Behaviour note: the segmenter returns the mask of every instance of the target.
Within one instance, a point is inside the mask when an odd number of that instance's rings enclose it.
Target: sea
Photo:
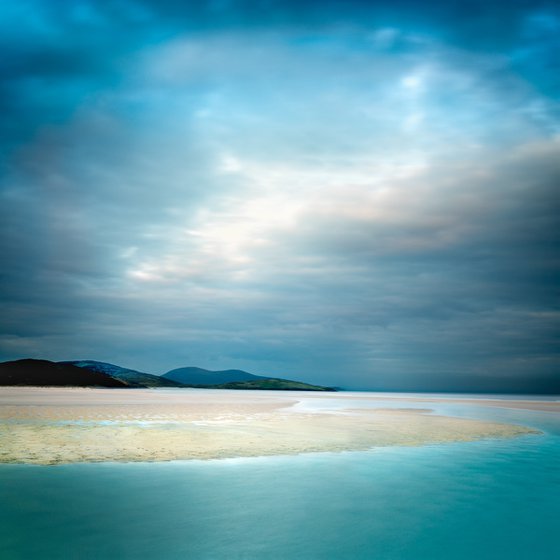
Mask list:
[[[436,413],[522,424],[542,430],[542,435],[412,447],[389,447],[360,452],[320,453],[273,457],[151,463],[101,463],[46,466],[0,464],[0,560],[126,560],[505,560],[552,560],[560,558],[560,415],[548,412],[486,407],[456,402],[448,394],[445,401],[435,396],[429,405]],[[426,408],[428,403],[409,401],[410,394],[400,400],[377,401],[374,406]],[[339,406],[340,393],[332,403],[302,397],[300,408]]]

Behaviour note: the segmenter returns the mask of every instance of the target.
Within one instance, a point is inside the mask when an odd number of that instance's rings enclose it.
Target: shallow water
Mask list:
[[[158,559],[217,560],[221,559],[444,560],[550,559],[560,557],[558,530],[560,515],[560,418],[553,413],[480,407],[446,402],[428,405],[438,413],[519,423],[544,430],[544,435],[410,448],[385,448],[366,452],[330,453],[284,457],[160,463],[90,464],[51,466],[0,465],[0,559]],[[426,403],[392,402],[388,405],[426,408]],[[303,406],[319,406],[311,398]]]

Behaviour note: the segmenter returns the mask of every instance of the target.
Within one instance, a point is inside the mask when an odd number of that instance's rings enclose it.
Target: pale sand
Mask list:
[[[522,426],[433,415],[429,409],[364,409],[359,407],[360,398],[352,399],[352,409],[298,412],[292,407],[304,398],[324,398],[327,407],[330,399],[347,399],[344,393],[312,394],[284,394],[263,392],[186,390],[178,391],[127,389],[21,388],[0,388],[0,462],[46,464],[110,461],[160,461],[186,459],[208,459],[292,454],[329,451],[364,450],[379,446],[416,445],[515,436],[539,432]]]
[[[531,410],[545,412],[560,413],[560,397],[555,401],[548,401],[525,399],[507,399],[485,398],[452,397],[448,397],[437,395],[428,395],[424,397],[412,396],[405,394],[397,397],[380,393],[373,395],[368,394],[364,395],[357,393],[346,394],[347,398],[351,398],[357,401],[368,401],[372,402],[385,401],[393,401],[417,403],[434,403],[465,404],[478,406],[524,410]],[[314,398],[313,394],[310,398]],[[339,393],[343,395],[346,393]]]

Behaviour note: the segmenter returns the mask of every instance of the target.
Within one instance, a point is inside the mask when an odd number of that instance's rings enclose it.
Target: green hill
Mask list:
[[[196,367],[182,367],[167,372],[161,377],[168,379],[187,385],[220,385],[226,383],[242,381],[250,381],[268,378],[251,374],[245,371],[233,369],[228,370],[214,371]]]
[[[182,367],[167,372],[161,377],[179,382],[184,386],[196,388],[231,389],[248,390],[283,390],[306,391],[334,391],[335,389],[327,387],[318,386],[296,381],[255,375],[242,370],[229,370],[213,371],[195,367]]]
[[[336,389],[329,387],[318,386],[301,382],[272,378],[263,378],[265,379],[232,382],[216,385],[206,386],[209,388],[224,389],[247,390],[275,390],[308,391],[335,391]]]
[[[134,388],[169,387],[184,387],[182,383],[156,375],[145,373],[108,363],[91,360],[80,360],[78,361],[72,361],[58,362],[61,364],[69,364],[89,371],[102,373],[125,383],[130,387]]]
[[[147,388],[199,388],[249,390],[312,391],[335,391],[335,388],[319,386],[297,381],[259,376],[240,370],[211,371],[193,367],[178,368],[167,373],[163,376],[149,374],[107,363],[93,360],[84,360],[53,362],[45,360],[24,359],[11,362],[0,363],[0,385],[72,386],[96,387]]]

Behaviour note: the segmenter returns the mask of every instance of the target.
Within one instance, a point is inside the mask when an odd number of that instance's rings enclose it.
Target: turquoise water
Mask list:
[[[364,452],[315,454],[287,457],[185,462],[48,466],[0,465],[0,559],[11,559],[147,559],[219,560],[223,559],[442,560],[485,559],[535,560],[560,558],[560,419],[551,413],[471,407],[466,405],[442,403],[431,407],[439,411],[458,415],[512,421],[542,429],[545,435],[411,448],[388,448]]]

